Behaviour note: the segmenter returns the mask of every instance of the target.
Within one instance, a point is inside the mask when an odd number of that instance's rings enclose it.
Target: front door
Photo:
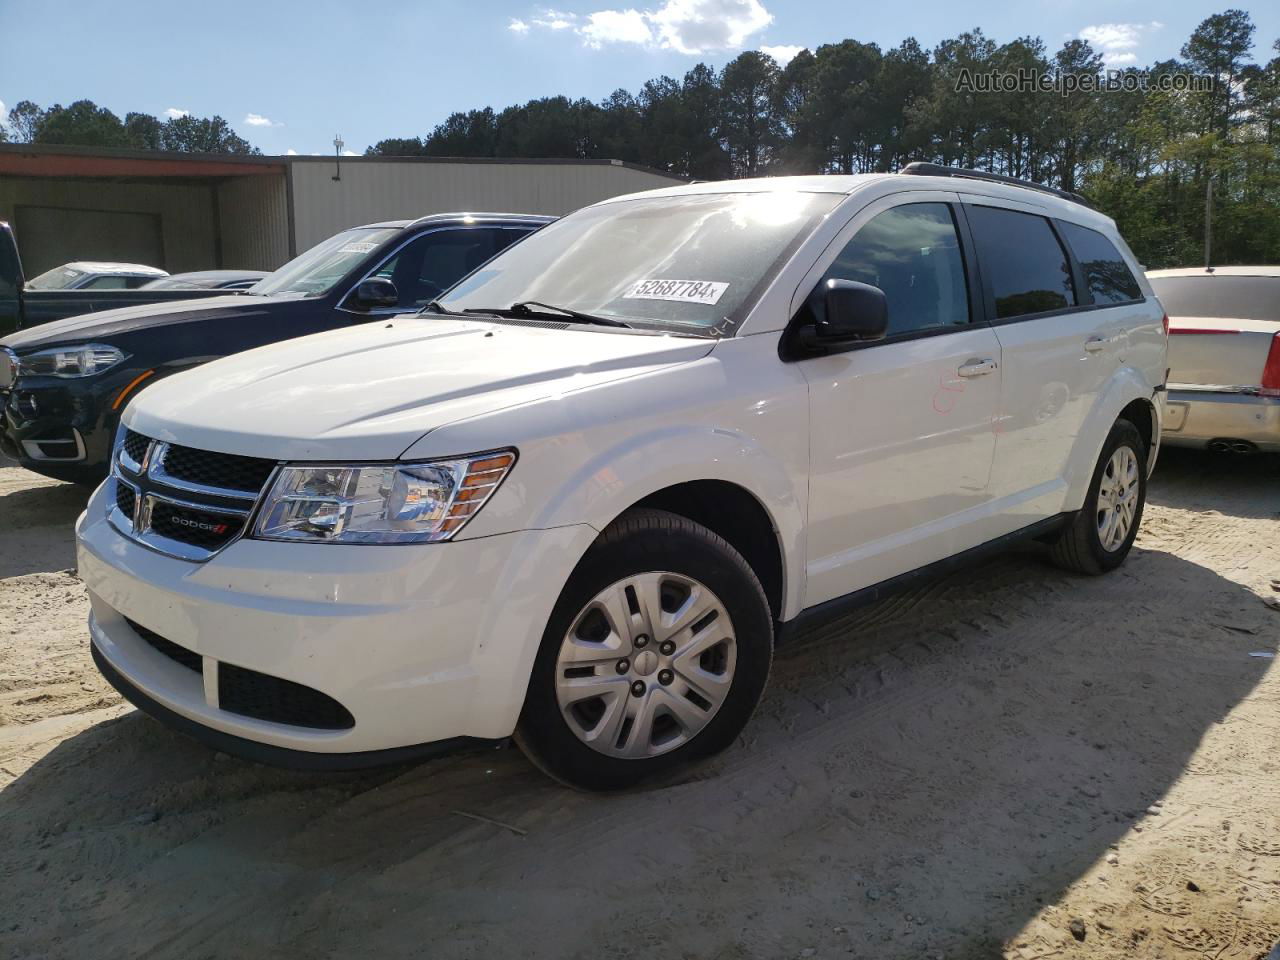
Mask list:
[[[888,579],[982,542],[995,440],[993,426],[1000,396],[1001,362],[999,344],[992,330],[973,315],[970,279],[956,224],[953,194],[930,194],[930,200],[890,198],[861,213],[842,236],[845,244],[818,282],[836,278],[865,282],[883,289],[888,302],[889,326],[886,338],[850,351],[800,362],[809,384],[811,443],[806,605],[812,605]]]

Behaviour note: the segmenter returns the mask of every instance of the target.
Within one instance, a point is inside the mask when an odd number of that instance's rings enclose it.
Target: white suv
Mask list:
[[[491,260],[419,314],[379,320],[239,354],[162,381],[134,399],[124,415],[111,473],[78,522],[80,570],[91,596],[92,653],[107,678],[138,706],[224,750],[307,768],[366,766],[513,735],[534,762],[571,785],[615,789],[723,749],[742,731],[765,688],[775,641],[800,623],[876,596],[906,577],[1025,535],[1052,542],[1053,556],[1075,571],[1097,574],[1120,564],[1133,543],[1158,442],[1167,346],[1161,308],[1111,220],[1056,191],[917,165],[902,174],[769,179],[683,186],[604,201],[554,223]]]

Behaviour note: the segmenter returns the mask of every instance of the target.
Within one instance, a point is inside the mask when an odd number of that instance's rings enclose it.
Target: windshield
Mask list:
[[[77,270],[68,266],[61,266],[43,273],[27,282],[26,287],[30,289],[41,290],[54,290],[70,288],[75,282],[87,274],[83,271]]]
[[[263,279],[249,290],[252,294],[265,296],[295,294],[310,297],[322,296],[381,244],[402,231],[399,227],[384,228],[358,228],[345,231],[327,239],[308,250]]]
[[[1205,275],[1178,277],[1148,277],[1153,289],[1168,314],[1173,317],[1202,317],[1280,321],[1280,277]]]
[[[504,309],[527,300],[644,326],[702,334],[726,335],[740,322],[784,260],[817,218],[829,212],[842,199],[841,195],[774,191],[770,192],[666,196],[613,202],[585,208],[545,227],[503,253],[439,298],[440,306],[449,311]]]

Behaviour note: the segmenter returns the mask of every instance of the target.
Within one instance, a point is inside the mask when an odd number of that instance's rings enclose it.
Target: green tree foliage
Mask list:
[[[223,117],[202,118],[184,116],[162,121],[152,115],[134,112],[127,113],[123,121],[111,111],[88,100],[77,101],[65,107],[58,103],[44,110],[30,101],[19,101],[8,113],[10,138],[17,142],[28,143],[230,154],[260,154],[259,150],[235,133]]]
[[[717,71],[699,63],[679,79],[665,75],[646,82],[635,94],[618,89],[601,102],[550,96],[507,107],[453,113],[424,136],[383,140],[366,149],[368,155],[621,159],[695,179],[761,175],[889,172],[917,160],[982,169],[1079,191],[1117,221],[1141,261],[1152,267],[1198,263],[1202,259],[1206,190],[1213,198],[1215,263],[1280,263],[1280,40],[1265,63],[1253,59],[1256,29],[1247,13],[1233,8],[1204,19],[1187,40],[1178,59],[1123,70],[1131,88],[1101,91],[1063,85],[1070,77],[1098,77],[1103,59],[1083,40],[1070,40],[1053,52],[1036,36],[998,42],[976,28],[926,50],[912,37],[889,51],[851,38],[800,52],[782,68],[766,54],[748,50]],[[149,149],[240,153],[254,151],[219,118],[160,121],[145,114],[128,113],[123,121],[87,100],[48,109],[23,100],[9,112],[8,137],[19,142],[76,143]],[[1059,81],[1055,89],[977,91],[960,80],[993,72],[1034,74]],[[1176,74],[1203,74],[1217,81],[1204,91],[1160,89],[1137,82]]]
[[[748,50],[718,72],[701,63],[679,80],[665,76],[649,81],[634,95],[620,89],[600,103],[553,96],[510,107],[454,114],[421,139],[381,141],[369,153],[447,156],[605,158],[628,160],[697,179],[775,174],[888,172],[916,160],[977,168],[1082,192],[1118,222],[1140,259],[1151,267],[1198,263],[1202,259],[1206,189],[1213,194],[1215,263],[1280,263],[1280,40],[1266,64],[1252,61],[1255,27],[1244,11],[1228,10],[1204,19],[1181,49],[1181,59],[1110,72],[1087,42],[1074,38],[1052,52],[1035,36],[999,43],[976,28],[926,50],[910,37],[891,50],[849,39],[801,52],[781,68],[765,54]],[[961,77],[1033,74],[1058,82],[1051,88],[987,91],[964,87]],[[1205,91],[1159,89],[1143,81],[1176,74],[1202,74],[1216,81]],[[1102,91],[1067,85],[1068,79],[1105,74],[1129,79],[1129,88]]]

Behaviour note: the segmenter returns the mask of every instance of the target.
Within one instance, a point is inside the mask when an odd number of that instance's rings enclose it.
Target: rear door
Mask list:
[[[1000,343],[1004,363],[991,491],[1000,508],[1008,532],[1060,512],[1070,456],[1084,421],[1125,354],[1129,311],[1121,304],[1135,298],[1140,305],[1142,295],[1122,259],[1119,267],[1125,272],[1110,281],[1120,300],[1111,300],[1103,263],[1099,267],[1096,296],[1068,252],[1066,226],[1046,216],[1042,208],[1013,201],[968,197],[964,207],[981,265],[988,313]],[[1082,251],[1093,241],[1076,236]],[[1090,230],[1090,234],[1110,245],[1102,235]]]

